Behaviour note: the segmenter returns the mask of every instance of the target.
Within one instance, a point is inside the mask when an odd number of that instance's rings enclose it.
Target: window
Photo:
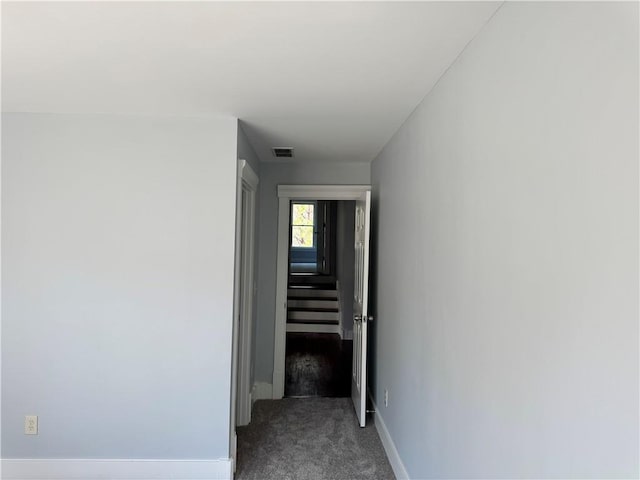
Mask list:
[[[291,246],[297,248],[313,248],[315,243],[314,241],[315,235],[314,235],[315,203],[292,203],[291,222]]]

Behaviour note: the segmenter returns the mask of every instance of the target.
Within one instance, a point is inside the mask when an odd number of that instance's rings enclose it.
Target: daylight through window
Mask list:
[[[291,246],[299,248],[314,248],[314,203],[292,203],[291,228],[292,235],[291,240]]]

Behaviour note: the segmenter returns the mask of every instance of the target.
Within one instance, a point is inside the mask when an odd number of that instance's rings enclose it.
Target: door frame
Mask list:
[[[364,192],[372,190],[370,185],[278,185],[277,191],[279,200],[278,215],[276,284],[276,297],[274,341],[274,359],[272,383],[272,399],[281,399],[284,395],[287,302],[289,229],[290,217],[290,200],[358,200]]]
[[[230,420],[230,456],[235,464],[237,444],[236,425],[247,425],[251,418],[251,360],[254,302],[254,279],[256,198],[259,178],[246,160],[238,159],[237,171],[236,212],[235,249],[234,259],[235,264],[233,321],[232,360]],[[247,192],[246,210],[242,195]],[[240,319],[244,319],[242,331],[240,327]]]

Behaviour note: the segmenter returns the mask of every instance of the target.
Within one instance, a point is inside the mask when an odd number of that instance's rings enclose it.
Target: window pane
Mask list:
[[[314,230],[313,226],[292,226],[292,240],[291,244],[293,247],[313,248],[313,242]]]
[[[292,217],[291,225],[307,225],[314,226],[314,204],[293,204]]]

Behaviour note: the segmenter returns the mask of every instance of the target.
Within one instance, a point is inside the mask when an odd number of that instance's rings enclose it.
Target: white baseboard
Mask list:
[[[374,423],[384,448],[397,480],[409,480],[409,476],[398,452],[380,413],[378,408],[375,403],[372,402],[375,412],[374,419]]]
[[[252,402],[255,402],[256,400],[273,399],[273,389],[271,383],[261,382],[256,382],[252,389]]]
[[[206,460],[139,460],[117,459],[2,459],[2,480],[95,480],[101,479],[118,480],[232,480],[232,459]]]

